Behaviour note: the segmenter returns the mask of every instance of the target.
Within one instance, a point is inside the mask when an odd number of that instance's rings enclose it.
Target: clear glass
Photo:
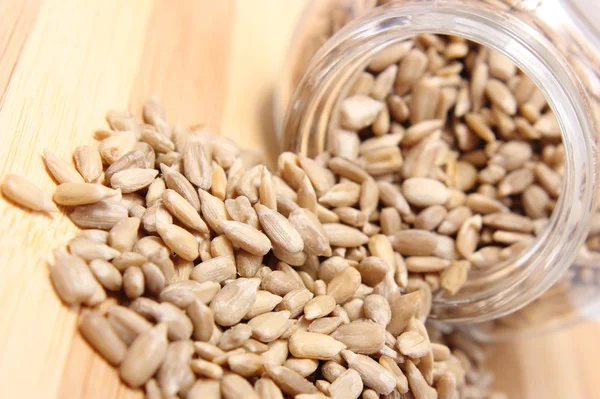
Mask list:
[[[595,255],[580,250],[588,234],[589,222],[594,212],[598,175],[597,171],[596,122],[599,107],[598,54],[582,28],[587,25],[574,23],[572,12],[563,11],[562,5],[556,1],[443,0],[395,1],[372,10],[375,1],[339,1],[314,2],[302,22],[291,50],[288,67],[278,95],[279,110],[287,109],[286,117],[281,121],[281,139],[285,149],[313,157],[329,147],[337,124],[335,112],[354,78],[363,70],[373,55],[392,44],[421,33],[433,33],[460,36],[489,47],[504,54],[528,75],[541,90],[555,114],[561,129],[565,152],[566,167],[560,196],[547,228],[518,258],[503,263],[484,273],[471,273],[467,285],[457,296],[449,297],[440,292],[435,296],[431,318],[447,323],[460,324],[485,322],[511,314],[529,304],[528,308],[508,318],[471,329],[479,338],[486,339],[499,323],[512,327],[532,307],[548,304],[551,299],[569,309],[576,309],[578,316],[592,314],[597,307],[591,306],[598,297],[595,283],[582,290],[572,290],[576,278],[562,277],[575,260],[589,269],[590,265],[600,265]],[[536,317],[545,319],[554,314],[566,314],[565,310],[549,306],[549,311],[537,313]],[[323,38],[351,19],[353,20],[325,42]],[[320,48],[311,58],[313,47]],[[312,38],[312,46],[307,44],[307,37]],[[307,57],[311,60],[304,72]],[[575,277],[581,272],[570,270]],[[598,280],[593,271],[591,280]]]

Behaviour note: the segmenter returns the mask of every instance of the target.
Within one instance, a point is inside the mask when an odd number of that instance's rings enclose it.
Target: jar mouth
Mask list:
[[[555,114],[560,127],[564,146],[566,167],[560,196],[547,228],[518,258],[508,262],[495,273],[468,282],[467,289],[452,297],[440,293],[435,296],[431,318],[455,324],[489,321],[515,311],[529,303],[550,287],[571,264],[587,233],[587,221],[594,206],[594,185],[596,181],[594,131],[584,90],[560,53],[543,35],[514,16],[476,1],[444,0],[404,1],[399,4],[389,4],[355,21],[335,34],[314,58],[298,87],[288,108],[285,122],[286,138],[296,137],[287,143],[285,148],[309,155],[326,150],[327,132],[334,121],[329,117],[341,98],[343,89],[354,75],[365,67],[372,55],[389,45],[419,34],[428,33],[460,36],[499,51],[515,63],[541,90]]]

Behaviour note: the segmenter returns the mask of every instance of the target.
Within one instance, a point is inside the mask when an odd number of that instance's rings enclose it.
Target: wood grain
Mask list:
[[[149,94],[157,93],[164,102],[170,122],[197,123],[235,139],[244,146],[261,149],[268,155],[279,151],[272,124],[272,90],[280,74],[280,66],[295,23],[306,1],[186,0],[171,1],[127,0],[80,1],[76,0],[0,0],[0,138],[0,177],[10,171],[25,175],[43,189],[51,190],[54,184],[45,171],[40,155],[44,147],[67,159],[77,145],[92,142],[91,135],[95,128],[105,126],[104,115],[107,109],[130,109],[139,114],[140,106]],[[67,309],[58,300],[48,281],[46,262],[55,246],[65,242],[77,229],[64,217],[27,213],[2,199],[0,203],[0,398],[140,398],[142,393],[125,388],[119,381],[116,372],[91,350],[76,331],[77,308]],[[549,336],[490,347],[490,362],[499,374],[496,383],[516,398],[599,398],[600,385],[594,360],[600,358],[599,325],[589,322]]]

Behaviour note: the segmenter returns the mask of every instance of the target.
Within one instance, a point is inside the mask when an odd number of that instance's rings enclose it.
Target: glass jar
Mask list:
[[[376,53],[389,46],[419,34],[430,33],[458,36],[486,46],[504,55],[517,65],[541,90],[559,122],[564,147],[565,165],[561,194],[546,228],[520,255],[484,272],[471,272],[466,286],[454,297],[438,292],[435,296],[431,318],[450,324],[483,323],[469,329],[479,339],[492,339],[499,330],[504,338],[518,326],[521,333],[526,326],[533,331],[593,315],[600,307],[598,288],[600,284],[600,255],[584,246],[592,219],[597,219],[595,201],[598,188],[597,118],[600,114],[599,37],[589,20],[582,16],[580,1],[536,0],[401,0],[378,6],[375,1],[330,0],[312,2],[299,24],[276,99],[276,118],[284,149],[313,157],[331,147],[337,133],[337,111],[351,84]],[[590,240],[600,231],[596,226]]]

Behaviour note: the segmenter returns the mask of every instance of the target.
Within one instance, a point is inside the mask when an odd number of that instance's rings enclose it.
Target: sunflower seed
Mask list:
[[[177,254],[186,260],[193,261],[199,256],[198,245],[193,235],[186,230],[176,225],[171,224],[169,225],[157,225],[157,231],[167,246]]]
[[[36,211],[55,212],[57,209],[52,201],[51,196],[45,193],[37,187],[21,176],[10,174],[3,179],[1,190],[4,196],[14,202],[26,208]]]
[[[395,379],[393,374],[366,355],[356,354],[348,350],[343,350],[342,355],[348,364],[350,368],[358,372],[365,386],[370,387],[378,393],[384,395],[386,395],[392,392],[396,385]]]
[[[123,361],[127,348],[125,344],[115,332],[106,318],[96,311],[87,311],[82,314],[79,326],[79,330],[84,337],[108,362],[114,366],[118,365]]]
[[[240,278],[227,285],[220,290],[212,301],[210,306],[214,314],[215,320],[220,326],[231,326],[237,324],[250,310],[256,298],[258,286],[260,285],[260,279],[250,279]]]
[[[221,283],[236,276],[236,269],[234,264],[230,258],[223,256],[217,256],[207,261],[202,262],[195,266],[190,275],[190,278],[200,283],[211,281]]]
[[[139,387],[152,377],[159,368],[166,355],[168,343],[167,340],[167,325],[163,322],[140,334],[133,342],[127,351],[119,369],[121,378],[132,387]]]
[[[304,243],[302,238],[290,222],[289,220],[279,213],[260,204],[256,204],[256,208],[259,219],[265,233],[274,245],[276,245],[288,252],[295,253],[302,251],[304,248]]]

